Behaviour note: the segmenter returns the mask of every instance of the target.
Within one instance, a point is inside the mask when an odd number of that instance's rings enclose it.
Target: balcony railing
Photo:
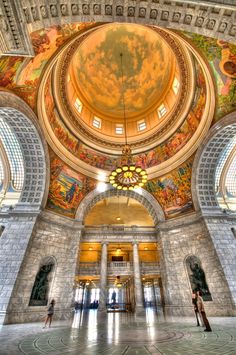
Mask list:
[[[98,262],[80,262],[79,267],[79,275],[100,275],[100,263]]]
[[[120,261],[116,261],[118,262],[112,262],[108,263],[108,274],[110,275],[114,274],[115,275],[120,274],[125,275],[132,274],[133,270],[132,263],[130,262]]]
[[[121,261],[118,261],[114,262],[110,262],[107,264],[108,268],[108,274],[111,275],[120,275],[118,274],[124,275],[128,275],[133,273],[133,263],[131,262]],[[79,266],[79,270],[78,274],[81,275],[100,275],[100,263],[98,262],[80,262]],[[140,270],[142,274],[158,273],[159,275],[160,271],[160,267],[159,263],[155,262],[141,262],[140,265]]]
[[[157,262],[144,262],[140,263],[140,265],[141,273],[145,274],[156,273],[154,274],[158,273],[159,275],[160,271],[160,264]]]

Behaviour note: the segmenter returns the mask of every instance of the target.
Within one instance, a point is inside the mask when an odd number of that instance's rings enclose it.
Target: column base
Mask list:
[[[102,308],[98,307],[97,312],[98,310],[98,314],[102,315],[105,314],[103,315],[107,314],[107,309],[104,307],[100,307]]]
[[[6,311],[0,311],[0,326],[6,324],[6,321],[7,315]]]
[[[138,316],[145,316],[146,314],[145,308],[142,306],[136,306],[135,309],[135,315]]]

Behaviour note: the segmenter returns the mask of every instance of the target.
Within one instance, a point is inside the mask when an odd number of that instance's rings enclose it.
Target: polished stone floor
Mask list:
[[[124,313],[108,313],[105,317],[100,315],[94,310],[80,314],[76,314],[72,324],[67,321],[55,321],[49,329],[42,329],[42,324],[36,323],[16,325],[9,325],[3,326],[0,330],[0,355],[6,355],[25,354],[29,355],[34,354],[74,354],[85,355],[102,354],[106,355],[113,354],[119,355],[123,354],[128,355],[161,354],[174,355],[189,354],[207,355],[226,354],[236,355],[236,317],[218,318],[209,318],[212,328],[212,333],[203,332],[204,328],[196,326],[194,317],[177,319],[178,318],[166,319],[147,308],[146,316],[136,316]]]

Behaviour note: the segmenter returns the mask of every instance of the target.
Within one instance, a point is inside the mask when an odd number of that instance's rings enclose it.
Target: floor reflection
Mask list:
[[[101,313],[97,310],[86,310],[75,313],[72,325],[73,330],[80,329],[85,330],[86,338],[88,342],[98,340],[99,337],[107,341],[108,344],[117,344],[121,341],[127,341],[132,334],[132,340],[141,337],[149,341],[153,341],[155,339],[156,329],[155,323],[158,323],[158,317],[156,310],[152,308],[146,308],[144,314],[141,318],[135,314],[114,312],[108,313]],[[142,325],[142,331],[140,328]]]
[[[235,354],[236,344],[236,317],[220,318],[211,318],[210,321],[212,326],[213,332],[209,334],[205,334],[203,327],[196,327],[194,315],[188,318],[182,317],[168,317],[168,321],[164,320],[162,312],[151,309],[146,309],[143,314],[139,313],[137,315],[130,313],[104,313],[94,310],[79,312],[75,314],[72,326],[70,320],[58,321],[54,320],[51,328],[42,329],[42,323],[35,323],[11,325],[4,325],[0,331],[0,354],[23,354],[27,355],[38,354],[79,354],[83,355],[102,354],[120,354],[131,355],[138,354],[142,355],[147,354],[169,354],[173,355],[186,354],[199,354],[203,355],[216,354],[220,355]]]

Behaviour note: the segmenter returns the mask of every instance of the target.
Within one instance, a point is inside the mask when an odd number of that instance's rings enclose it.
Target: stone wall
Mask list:
[[[11,300],[12,293],[20,274],[20,268],[25,256],[27,248],[37,216],[37,214],[10,212],[12,213],[1,214],[1,225],[6,226],[0,238],[0,324],[7,322],[7,320],[9,309],[9,305],[12,301]],[[22,307],[19,303],[15,307]],[[20,286],[23,290],[23,285]]]
[[[166,310],[167,314],[172,315],[193,315],[193,309],[191,301],[191,287],[188,275],[185,261],[188,256],[194,255],[200,259],[202,267],[205,273],[207,283],[212,296],[213,301],[205,302],[207,314],[212,316],[229,315],[236,314],[233,306],[231,294],[221,265],[215,248],[205,224],[204,219],[199,215],[191,215],[161,223],[160,230],[158,238],[159,240],[161,260],[160,259],[162,281],[164,290]]]
[[[205,222],[213,243],[223,269],[224,275],[227,281],[228,286],[231,292],[232,302],[236,311],[236,240],[234,232],[236,228],[236,216],[231,215],[226,212],[226,216],[213,216],[205,217]]]
[[[52,257],[55,261],[55,268],[53,271],[53,280],[50,288],[49,299],[54,298],[56,302],[54,319],[64,319],[71,316],[71,309],[73,298],[73,285],[75,273],[77,256],[79,247],[81,229],[77,222],[64,217],[61,217],[44,211],[39,217],[32,234],[24,260],[21,267],[8,309],[8,315],[5,323],[13,323],[39,321],[43,321],[46,314],[46,307],[42,306],[29,306],[30,298],[35,279],[40,266],[41,261],[46,257]]]

